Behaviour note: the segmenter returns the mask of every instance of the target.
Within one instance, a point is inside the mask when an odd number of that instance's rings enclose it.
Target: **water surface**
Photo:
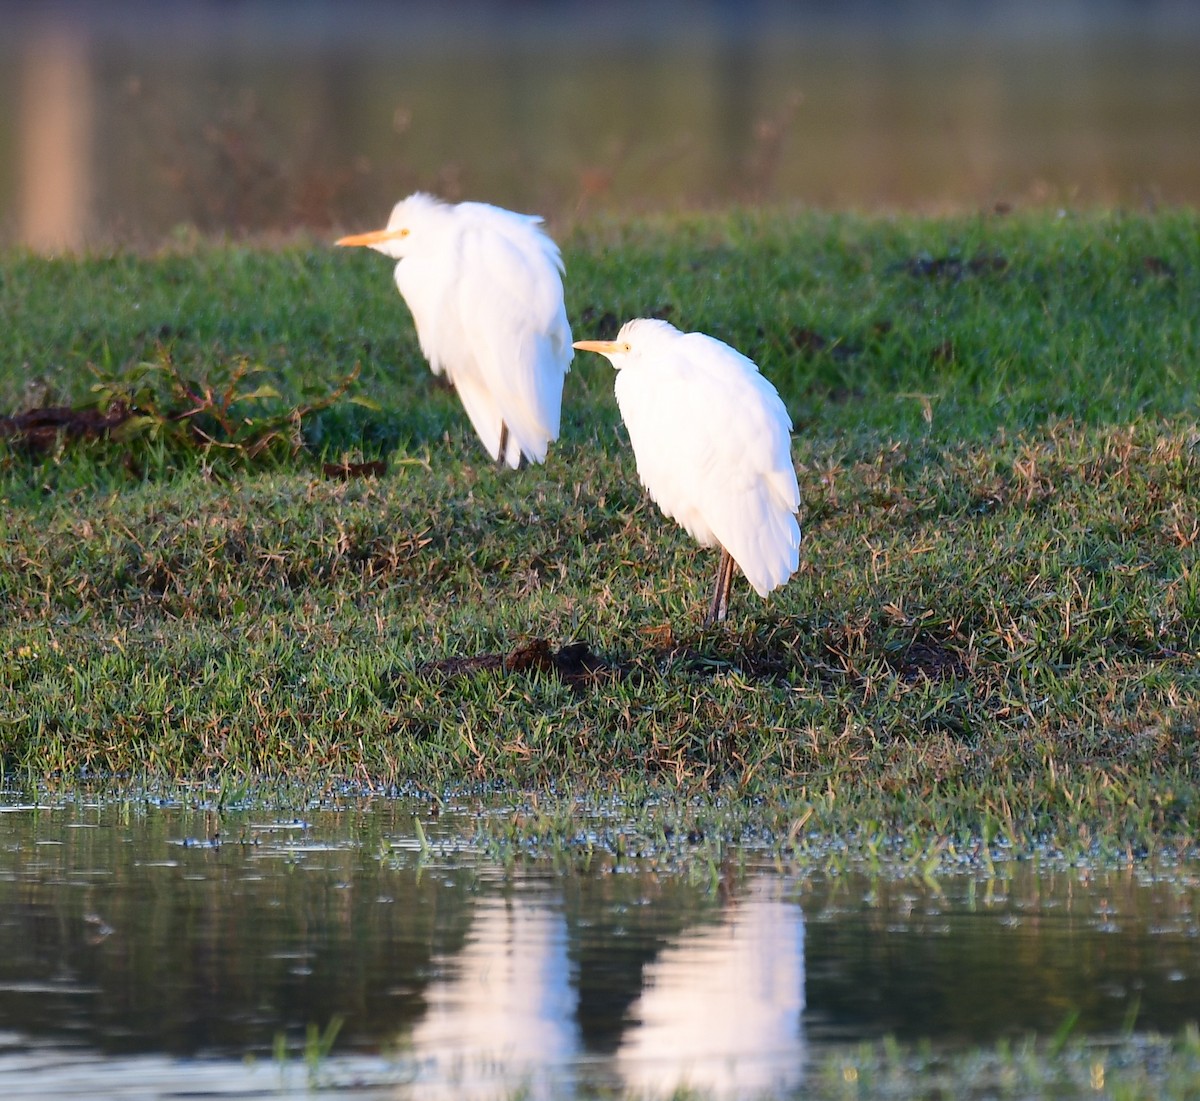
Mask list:
[[[1179,0],[1122,3],[1080,0],[928,0],[900,5],[871,0],[831,4],[721,0],[404,3],[240,0],[233,2],[118,0],[104,3],[7,4],[0,52],[0,182],[0,239],[46,248],[108,242],[157,243],[181,227],[227,233],[374,227],[400,196],[418,187],[544,213],[561,223],[590,212],[765,201],[846,207],[989,208],[997,203],[1200,203],[1200,6]]]
[[[178,806],[73,802],[41,809],[10,801],[0,813],[0,1097],[252,1096],[320,1089],[357,1096],[499,1097],[521,1086],[535,1096],[587,1096],[614,1089],[665,1095],[682,1082],[723,1097],[798,1090],[822,1053],[882,1036],[931,1041],[940,1051],[1055,1030],[1074,1012],[1081,1035],[1110,1036],[1133,1027],[1171,1033],[1197,1018],[1200,1004],[1200,877],[1189,871],[1039,869],[1027,862],[931,881],[859,874],[829,878],[779,864],[766,852],[734,851],[716,868],[655,858],[622,861],[581,844],[554,857],[490,861],[477,842],[489,809],[465,800],[433,820],[425,803],[378,800],[291,817],[238,812],[221,815]],[[314,1037],[341,1023],[327,1053]]]

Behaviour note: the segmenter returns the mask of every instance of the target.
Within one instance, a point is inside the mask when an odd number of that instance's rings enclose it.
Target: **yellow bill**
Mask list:
[[[586,340],[574,342],[573,347],[577,350],[582,350],[595,352],[605,355],[617,354],[629,351],[629,345],[623,342],[613,341],[591,341]]]
[[[396,239],[407,235],[408,229],[384,229],[353,235],[345,236],[334,242],[338,246],[362,246],[369,247],[387,241]]]

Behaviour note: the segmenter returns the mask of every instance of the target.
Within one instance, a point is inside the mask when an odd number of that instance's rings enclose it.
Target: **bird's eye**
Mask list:
[[[399,230],[398,236],[401,238],[407,237],[410,232],[408,228],[403,228]]]
[[[623,353],[630,353],[632,350],[631,344],[625,341],[621,346]]]

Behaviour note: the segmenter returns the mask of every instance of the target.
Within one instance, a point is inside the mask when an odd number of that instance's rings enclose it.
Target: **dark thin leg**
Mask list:
[[[721,555],[711,601],[704,623],[706,627],[725,620],[727,616],[729,596],[733,577],[734,561],[726,549],[721,546]]]
[[[496,461],[498,467],[503,468],[506,464],[505,458],[507,449],[508,435],[509,435],[507,425],[502,421],[501,423],[498,453]]]

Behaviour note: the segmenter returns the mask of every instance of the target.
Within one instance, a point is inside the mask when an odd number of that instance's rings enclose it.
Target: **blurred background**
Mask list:
[[[289,235],[381,226],[396,199],[416,188],[543,213],[559,225],[602,211],[666,210],[740,202],[799,203],[840,208],[939,211],[1039,204],[1148,206],[1200,202],[1200,2],[1193,0],[429,0],[29,0],[0,0],[0,243],[46,251],[119,245],[148,248],[180,234]]]

